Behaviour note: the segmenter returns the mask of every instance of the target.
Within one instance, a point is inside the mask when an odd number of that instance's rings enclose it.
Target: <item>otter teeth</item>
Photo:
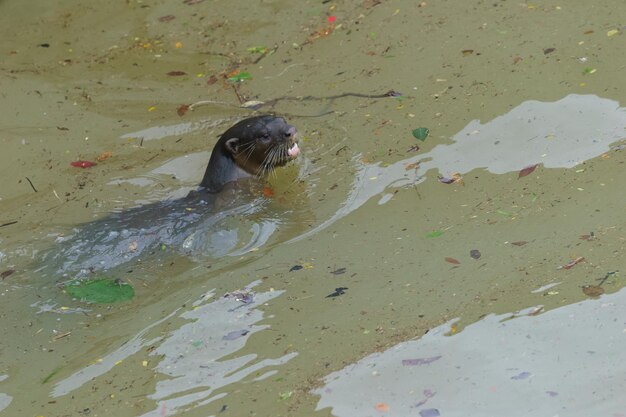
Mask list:
[[[297,143],[296,143],[290,148],[289,148],[287,152],[290,157],[295,158],[296,158],[300,151],[300,150]]]

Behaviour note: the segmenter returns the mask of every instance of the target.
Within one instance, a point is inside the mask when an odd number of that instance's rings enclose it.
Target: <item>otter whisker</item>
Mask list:
[[[256,143],[255,142],[251,142],[243,151],[244,152],[246,152],[244,160],[244,164],[246,164],[250,158],[254,151],[256,147]]]
[[[265,154],[264,158],[260,165],[258,170],[257,171],[257,175],[259,176],[263,176],[268,169],[270,165],[270,162],[274,148],[271,148],[269,152]]]

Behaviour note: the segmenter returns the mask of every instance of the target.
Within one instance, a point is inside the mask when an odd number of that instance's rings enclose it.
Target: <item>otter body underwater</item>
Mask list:
[[[280,117],[266,115],[245,119],[235,124],[222,135],[214,147],[204,175],[198,189],[179,199],[162,201],[122,211],[79,227],[79,233],[43,255],[46,270],[53,269],[53,274],[73,277],[85,277],[97,271],[110,269],[125,263],[142,255],[161,248],[173,248],[179,252],[219,257],[232,252],[239,244],[237,225],[224,227],[224,223],[238,215],[245,216],[259,212],[262,208],[262,198],[243,193],[231,185],[245,178],[264,177],[277,167],[285,165],[299,154],[300,150],[296,141],[296,129]],[[262,225],[252,224],[251,243],[257,244],[268,238],[272,231],[260,230]]]

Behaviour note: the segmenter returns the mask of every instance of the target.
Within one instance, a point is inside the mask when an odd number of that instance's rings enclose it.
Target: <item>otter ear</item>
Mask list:
[[[240,142],[239,138],[229,138],[225,143],[226,147],[232,154],[236,154],[239,152]]]

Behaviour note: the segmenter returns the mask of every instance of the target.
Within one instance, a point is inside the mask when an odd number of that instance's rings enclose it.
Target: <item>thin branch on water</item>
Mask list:
[[[38,191],[33,184],[31,180],[27,177],[25,177],[34,191],[34,192],[38,192]]]

